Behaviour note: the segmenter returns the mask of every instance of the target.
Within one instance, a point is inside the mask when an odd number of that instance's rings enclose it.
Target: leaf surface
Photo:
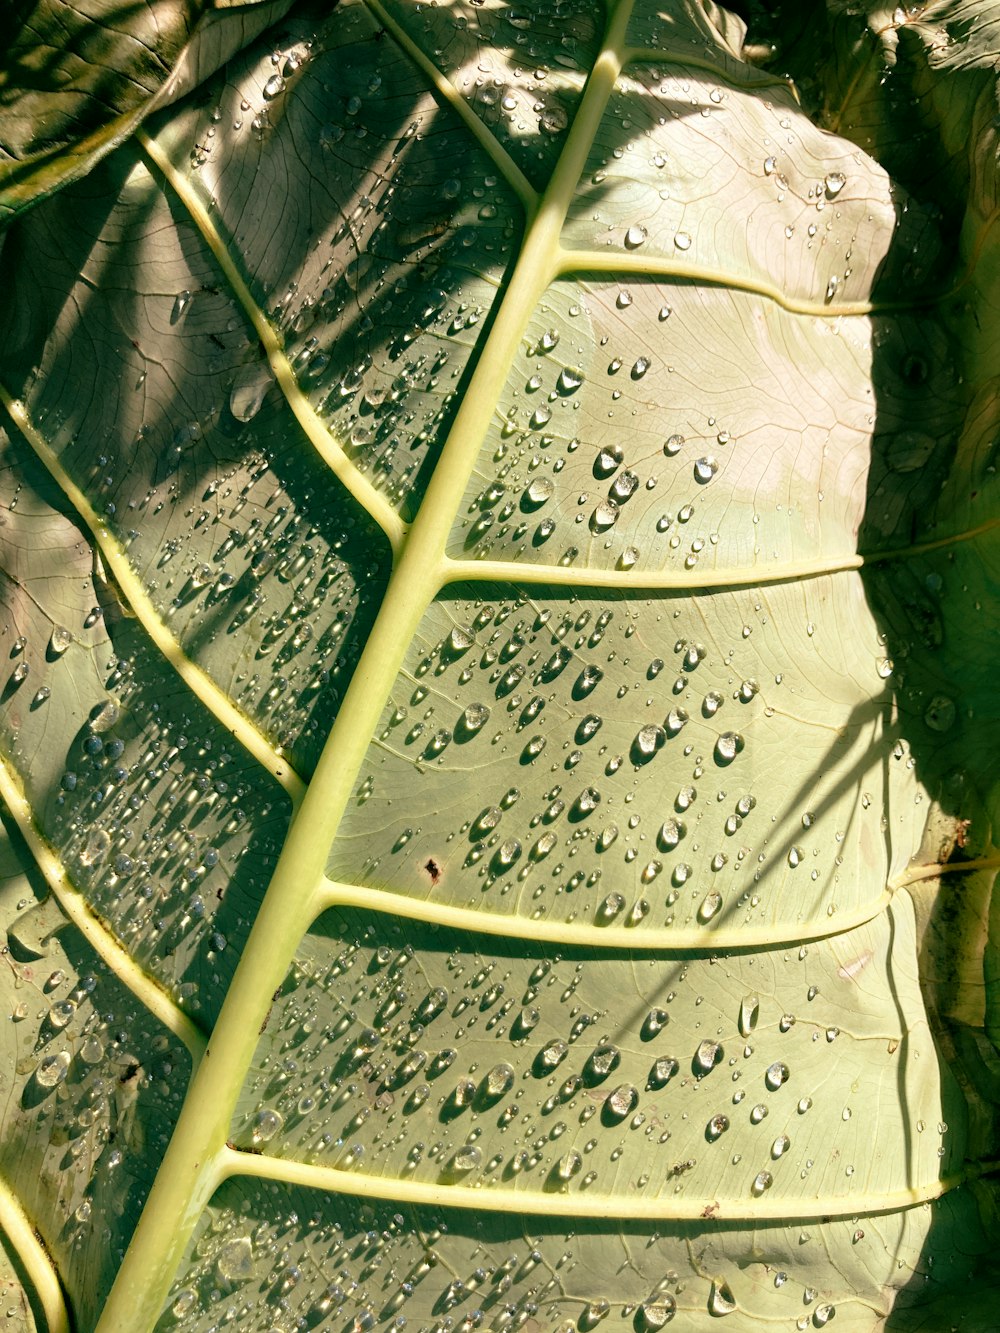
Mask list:
[[[746,60],[744,22],[710,3],[514,6],[303,5],[254,42],[271,9],[212,13],[229,37],[162,36],[163,77],[102,122],[99,163],[89,110],[67,112],[40,203],[9,229],[1,259],[11,313],[2,359],[4,712],[0,716],[9,1005],[0,1220],[30,1318],[102,1329],[499,1329],[822,1328],[982,1328],[995,1227],[996,851],[996,274],[993,38],[970,4],[931,5],[917,20],[816,10],[784,53],[802,88]],[[892,88],[917,100],[929,147],[912,151]],[[31,162],[38,114],[26,100],[22,156]]]

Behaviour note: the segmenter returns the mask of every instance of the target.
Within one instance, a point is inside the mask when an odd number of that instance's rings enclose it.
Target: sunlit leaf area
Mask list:
[[[669,1326],[690,1333],[985,1333],[996,1327],[1000,1074],[1000,690],[1000,15],[991,0],[733,0],[151,0],[141,5],[20,0],[0,19],[0,1090],[0,1311],[16,1333],[654,1333]]]

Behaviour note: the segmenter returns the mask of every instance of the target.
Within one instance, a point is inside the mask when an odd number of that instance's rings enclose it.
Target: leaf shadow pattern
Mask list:
[[[897,728],[917,775],[944,817],[945,831],[935,836],[935,822],[915,859],[957,863],[994,853],[996,841],[996,757],[1000,723],[991,676],[998,615],[996,556],[997,497],[982,385],[966,365],[976,360],[968,305],[951,295],[899,316],[875,316],[872,376],[876,410],[865,513],[857,543],[867,559],[860,578],[884,639]],[[988,1036],[992,1001],[986,929],[992,871],[978,883],[969,875],[949,875],[943,863],[944,877],[910,888],[918,912],[920,969],[928,1015],[942,1054],[962,1088],[962,1126],[973,1172],[995,1159],[1000,1098]],[[970,1221],[982,1229],[951,1238],[963,1254],[964,1272],[939,1283],[934,1267],[944,1241],[936,1227],[929,1229],[923,1255],[885,1323],[888,1330],[932,1327],[940,1317],[955,1327],[978,1328],[992,1299],[989,1248],[997,1233],[996,1183],[988,1177],[957,1192],[971,1196]],[[939,214],[955,235],[951,250],[958,266],[960,216],[953,195]],[[907,183],[919,199],[928,182],[906,157],[906,143],[900,145]],[[970,976],[986,950],[985,985]],[[982,72],[971,71],[972,96]],[[969,96],[953,86],[952,97]]]
[[[2,812],[0,863],[4,963],[0,985],[9,1017],[4,1057],[6,1110],[0,1165],[4,1181],[13,1188],[55,1262],[66,1288],[79,1294],[73,1312],[81,1327],[93,1327],[118,1266],[117,1247],[126,1243],[176,1120],[190,1068],[190,1058],[179,1042],[149,1013],[62,913],[12,821]]]
[[[307,361],[311,361],[317,380],[322,383],[325,375],[332,375],[327,366],[319,365],[319,358],[324,355],[328,355],[330,348],[323,346],[320,339],[314,331],[315,324],[308,324],[308,311],[314,308],[296,293],[295,302],[282,301],[282,313],[277,316],[278,322],[284,325],[287,319],[288,326],[300,341],[290,340],[296,359],[307,353],[305,359],[299,362],[301,368],[305,371]],[[436,197],[432,200],[433,206],[417,213],[415,225],[419,228],[415,247],[427,260],[427,268],[418,271],[417,284],[438,279],[442,262],[441,252],[444,246],[439,243],[443,232],[439,231],[439,225],[444,217],[440,211],[440,200]],[[340,387],[336,388],[335,392],[348,399],[359,393],[369,394],[371,385],[376,378],[382,380],[383,395],[380,399],[377,387],[371,395],[375,407],[391,394],[397,376],[393,377],[394,363],[391,367],[388,362],[394,362],[394,345],[390,343],[385,354],[385,363],[379,367],[379,375],[370,377],[366,382],[366,376],[373,367],[364,365],[365,356],[371,357],[373,364],[375,359],[367,348],[363,349],[360,359],[340,377],[339,384],[346,387],[347,393],[342,393]],[[183,884],[186,870],[190,868],[185,862],[185,854],[177,848],[170,845],[173,839],[179,837],[182,844],[185,831],[179,816],[173,816],[168,812],[163,814],[162,818],[150,835],[154,840],[158,850],[162,847],[166,854],[161,859],[161,868],[164,875],[173,883]],[[171,470],[174,465],[169,456],[171,450],[181,449],[182,453],[189,444],[202,443],[205,439],[204,426],[199,423],[199,435],[189,434],[180,441],[171,436],[166,445],[166,459],[158,449],[152,451],[155,462],[154,481],[162,483],[165,477],[174,475]],[[360,296],[357,301],[357,310],[370,312],[372,308],[370,297],[380,289],[379,284],[384,282],[386,274],[380,273],[369,283],[368,275],[363,270],[367,267],[358,260],[356,272],[349,277],[346,284],[349,289],[356,293],[360,288]],[[114,757],[110,751],[103,749],[106,743],[115,748],[119,741],[128,740],[112,730],[108,742],[100,741],[103,767],[96,768],[92,776],[88,773],[88,778],[82,795],[93,802],[99,791],[102,793],[100,800],[106,799],[104,784],[107,780],[103,775],[108,765],[114,762]],[[212,337],[208,331],[208,324],[213,324],[224,314],[229,314],[222,309],[223,303],[216,305],[214,301],[215,294],[210,290],[203,293],[198,291],[197,298],[192,298],[189,288],[183,286],[171,299],[175,302],[180,300],[182,308],[177,319],[185,318],[185,303],[181,296],[184,291],[189,292],[188,301],[196,299],[196,305],[205,311],[207,320],[205,336],[211,343]],[[411,306],[406,298],[404,302],[404,315],[399,326],[399,347],[398,358],[404,358],[404,350],[407,338],[413,323],[420,324],[420,311],[416,305]],[[184,474],[177,503],[188,503],[191,496],[197,493],[205,482],[205,476],[197,475],[197,467],[192,474]],[[133,648],[133,642],[126,633],[122,631],[122,660],[127,660],[131,657],[140,664],[143,687],[146,675],[146,659],[139,648]],[[135,695],[136,711],[145,714],[147,710],[153,712],[160,701],[155,697],[155,691],[150,687],[144,689],[140,688]],[[337,326],[331,347],[342,342],[348,342],[351,334],[357,326],[355,322],[357,317],[352,305],[351,313],[341,326]],[[451,178],[438,172],[421,181],[424,188],[430,187],[431,194],[447,197],[446,185]],[[60,376],[52,375],[57,381],[61,377],[64,382],[73,383],[79,377],[72,374],[72,366],[67,362],[59,362],[57,366],[46,367],[46,376],[58,369]],[[244,571],[239,578],[234,580],[233,588],[241,591],[232,593],[234,600],[237,596],[251,598],[253,585]],[[124,453],[119,459],[117,465],[119,476],[116,480],[116,486],[124,484],[123,478],[127,475],[129,462],[133,461]],[[346,299],[343,287],[335,288],[330,298],[331,308],[339,314],[339,308]],[[383,439],[386,443],[386,450],[397,427],[396,420],[390,425],[383,421],[379,427],[384,433]],[[273,552],[262,537],[261,545],[254,552],[254,559],[260,556],[265,564]],[[387,134],[385,139],[398,145],[404,139],[400,132],[401,120],[394,127],[391,135]],[[113,897],[119,886],[106,880],[97,889],[98,894],[107,891]],[[88,729],[78,735],[73,742],[85,748],[93,729]],[[466,381],[467,367],[456,378],[456,393],[459,397]],[[195,729],[200,738],[201,728],[201,717],[192,720],[191,726],[185,723],[185,732]],[[88,489],[93,489],[93,481],[97,478],[99,470],[106,465],[97,464],[93,477],[88,478]],[[178,594],[182,606],[189,600],[184,591],[186,585],[181,584]],[[109,849],[97,850],[93,864],[97,864],[103,857],[109,854]],[[211,626],[204,632],[199,630],[195,631],[195,637],[201,633],[206,640],[211,637],[211,631],[218,626]],[[420,464],[415,475],[417,479],[414,483],[418,491],[420,486],[421,468],[430,464]],[[222,448],[221,436],[211,436],[211,446]],[[366,73],[369,67],[363,62],[355,62],[362,73]],[[255,350],[251,348],[248,362],[251,366],[257,355]],[[353,376],[352,371],[358,366],[364,366],[360,376]],[[225,335],[213,331],[214,337],[225,343]],[[448,420],[446,416],[439,419],[435,417],[435,431],[442,421]],[[427,379],[428,392],[434,395],[436,391]],[[272,857],[271,853],[261,858],[266,865]],[[311,338],[317,338],[314,346],[308,348],[307,344]],[[505,269],[501,264],[497,271],[502,279]],[[908,449],[919,451],[920,446],[906,445]],[[116,496],[110,503],[118,505],[120,497]],[[852,773],[846,780],[857,779],[857,773]],[[402,388],[407,391],[414,386],[405,383]],[[226,375],[233,371],[233,366],[226,366]],[[290,464],[290,470],[297,471],[298,464]],[[302,489],[303,497],[310,486],[305,484]],[[438,312],[436,307],[432,307],[432,313],[435,318]],[[703,1229],[707,1232],[713,1231],[713,1226],[708,1226]],[[396,244],[399,245],[399,232],[396,231]],[[191,426],[189,421],[186,426],[182,423],[181,430]],[[74,827],[70,832],[75,836],[78,828]],[[236,373],[238,374],[246,368],[241,365]],[[465,234],[460,229],[456,234],[460,237]],[[425,299],[425,293],[420,292],[420,300]],[[346,235],[351,235],[351,229],[348,225]],[[387,318],[382,323],[388,325],[391,319]],[[465,281],[464,277],[459,280],[459,287]],[[415,321],[410,319],[415,313],[418,317]],[[357,378],[358,382],[352,385],[352,378]],[[428,371],[428,375],[432,378],[434,371]],[[21,257],[28,251],[26,245]],[[252,225],[255,219],[250,219],[248,224]],[[449,213],[448,224],[453,220]],[[209,776],[209,784],[212,784],[212,776]],[[140,473],[149,471],[144,467]],[[240,453],[238,458],[243,459],[244,455]],[[185,528],[184,537],[189,535]],[[370,539],[366,533],[365,542]],[[331,141],[338,142],[330,135]],[[268,200],[269,204],[273,205],[273,200]],[[190,311],[194,312],[194,307],[190,306]],[[481,320],[483,312],[478,312]],[[142,477],[144,484],[148,478]],[[371,413],[375,415],[374,405]],[[364,415],[363,411],[359,413],[359,417]],[[436,358],[429,363],[435,364]],[[266,138],[266,129],[262,137]],[[299,329],[294,326],[301,323]],[[380,356],[383,349],[380,344]],[[678,963],[679,969],[684,963]],[[142,357],[143,364],[147,358]],[[372,318],[369,312],[366,317]],[[121,854],[128,856],[127,851]],[[213,977],[213,988],[216,983]],[[442,309],[447,302],[441,304]],[[140,368],[139,375],[144,372]],[[149,672],[150,680],[153,672]],[[446,155],[437,154],[442,158]],[[419,368],[422,374],[424,368]],[[381,1095],[376,1091],[375,1096]],[[488,323],[481,326],[488,327]],[[266,672],[266,667],[261,669]]]

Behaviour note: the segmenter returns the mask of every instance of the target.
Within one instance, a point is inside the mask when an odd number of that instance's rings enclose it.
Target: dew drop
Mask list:
[[[787,1065],[781,1062],[774,1062],[767,1069],[765,1073],[765,1084],[771,1091],[776,1090],[782,1086],[789,1078],[789,1070]]]
[[[738,1021],[739,1032],[744,1037],[750,1036],[757,1024],[759,1016],[760,1003],[757,995],[746,995],[741,1002]]]
[[[254,1271],[253,1251],[250,1239],[246,1237],[241,1237],[225,1242],[218,1254],[216,1260],[216,1269],[219,1279],[228,1285],[236,1285],[250,1278]]]
[[[739,733],[731,732],[724,732],[716,740],[714,751],[716,762],[720,765],[727,765],[733,761],[737,755],[744,747],[743,737]]]
[[[708,1310],[714,1317],[722,1317],[737,1311],[737,1304],[729,1285],[725,1281],[713,1280],[711,1286],[708,1302]]]
[[[593,531],[598,532],[605,531],[616,523],[619,516],[619,506],[611,499],[600,502],[592,512],[590,524]]]
[[[623,1119],[633,1111],[638,1104],[639,1094],[634,1086],[625,1083],[616,1088],[607,1098],[604,1104],[604,1112],[605,1118],[617,1122]]]
[[[650,1298],[641,1305],[637,1313],[639,1327],[643,1333],[657,1333],[673,1320],[676,1310],[676,1302],[673,1296],[668,1293],[664,1293]]]
[[[755,1197],[760,1197],[773,1183],[773,1177],[770,1172],[761,1170],[756,1176],[751,1186],[751,1194]]]
[[[38,1084],[45,1088],[52,1088],[63,1082],[67,1075],[72,1059],[67,1051],[44,1055],[35,1069],[35,1077]]]
[[[722,896],[718,893],[714,892],[707,895],[698,908],[697,916],[700,923],[706,924],[717,915],[722,905]]]
[[[463,712],[461,719],[461,729],[471,735],[478,733],[488,720],[490,716],[490,708],[483,704],[470,704]]]
[[[61,656],[68,648],[73,641],[73,634],[63,626],[55,625],[51,632],[49,644],[49,651],[52,656]]]
[[[677,1060],[671,1057],[661,1057],[654,1062],[648,1076],[648,1086],[652,1089],[657,1089],[666,1085],[679,1071],[679,1064]]]

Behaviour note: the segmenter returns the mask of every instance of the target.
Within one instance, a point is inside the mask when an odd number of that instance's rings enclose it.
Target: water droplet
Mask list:
[[[546,108],[539,119],[539,127],[545,134],[554,135],[561,133],[566,127],[568,123],[568,113],[561,107],[556,105]]]
[[[679,1064],[677,1060],[671,1057],[661,1057],[655,1061],[648,1076],[648,1086],[654,1090],[664,1086],[670,1079],[676,1075],[679,1069]]]
[[[461,717],[460,730],[470,735],[478,733],[488,720],[490,716],[490,708],[483,704],[470,704],[464,711]]]
[[[945,732],[953,726],[956,715],[956,706],[954,701],[947,696],[940,694],[935,696],[930,700],[924,715],[924,720],[929,729],[938,732]]]
[[[615,524],[619,516],[619,506],[612,500],[604,500],[597,505],[592,514],[590,525],[593,531],[598,532],[604,531]]]
[[[621,505],[631,498],[639,486],[639,478],[635,473],[627,470],[620,473],[613,482],[610,489],[610,498]]]
[[[708,484],[718,471],[718,462],[713,456],[705,456],[696,461],[693,468],[695,480],[700,484]]]
[[[700,1077],[709,1073],[719,1064],[724,1057],[724,1049],[720,1043],[705,1039],[700,1043],[693,1059],[693,1069],[696,1075]]]
[[[181,318],[190,304],[192,298],[190,290],[182,290],[175,298],[172,307],[170,318],[170,324],[176,324]]]
[[[584,372],[576,367],[564,367],[561,371],[556,384],[557,390],[562,394],[572,393],[582,385],[585,379]]]
[[[264,1108],[256,1113],[253,1119],[251,1129],[252,1144],[257,1145],[271,1141],[283,1127],[284,1122],[281,1114],[271,1108]]]
[[[637,1312],[639,1327],[643,1333],[657,1333],[673,1320],[676,1310],[676,1302],[673,1296],[668,1293],[664,1293],[650,1298],[642,1304]]]
[[[556,1166],[556,1175],[560,1181],[569,1181],[582,1169],[582,1158],[578,1152],[572,1150],[559,1159]]]
[[[632,225],[626,230],[624,238],[624,243],[626,248],[631,250],[640,247],[647,238],[648,234],[646,228],[638,225]]]
[[[542,1049],[538,1056],[538,1062],[543,1069],[550,1071],[555,1069],[565,1059],[568,1052],[568,1047],[566,1043],[560,1040],[553,1040]]]
[[[52,656],[61,656],[68,648],[73,641],[73,634],[63,626],[55,625],[51,632],[49,644],[49,651]]]
[[[522,849],[521,843],[516,839],[511,838],[504,841],[495,852],[492,864],[496,872],[502,872],[514,865],[521,855]]]
[[[706,924],[717,915],[722,905],[722,896],[715,891],[707,895],[699,906],[697,916],[700,923]]]
[[[741,1002],[738,1021],[739,1032],[743,1037],[747,1037],[752,1033],[758,1022],[760,1005],[758,995],[749,995],[744,997]]]
[[[711,1142],[717,1141],[730,1127],[730,1122],[728,1117],[723,1114],[717,1114],[711,1118],[706,1127],[705,1134],[707,1139]]]
[[[671,434],[664,443],[663,450],[664,454],[668,456],[673,456],[677,454],[684,445],[685,441],[684,437],[679,434]]]
[[[604,1118],[616,1122],[622,1120],[634,1110],[638,1103],[639,1095],[636,1088],[628,1084],[623,1084],[616,1088],[607,1098],[604,1104]]]
[[[43,1056],[36,1069],[35,1076],[37,1083],[44,1088],[52,1088],[63,1082],[67,1075],[71,1062],[71,1058],[68,1052],[64,1051]]]
[[[717,738],[714,751],[716,762],[720,765],[727,765],[733,761],[737,755],[744,747],[743,737],[739,733],[731,732],[724,732]]]
[[[65,1000],[57,1003],[50,1008],[47,1017],[48,1022],[54,1029],[61,1029],[67,1026],[77,1012],[77,1004],[71,1000]]]
[[[285,81],[280,74],[275,73],[270,76],[265,83],[262,90],[264,97],[270,100],[281,94],[285,89]]]
[[[761,1170],[754,1179],[751,1186],[751,1194],[755,1197],[760,1197],[773,1183],[773,1177],[770,1172]]]
[[[664,729],[660,726],[649,724],[640,729],[633,741],[633,749],[639,758],[643,760],[650,758],[665,744],[667,738]]]
[[[767,1069],[765,1075],[765,1082],[767,1087],[771,1090],[776,1090],[782,1086],[789,1078],[789,1070],[787,1065],[781,1062],[774,1062]]]
[[[713,1280],[711,1286],[708,1302],[708,1310],[714,1317],[722,1317],[737,1311],[737,1304],[729,1285],[725,1281]]]
[[[681,251],[686,251],[690,249],[692,242],[692,238],[690,234],[684,231],[678,231],[674,237],[674,243],[676,248]]]
[[[828,198],[833,198],[839,194],[846,183],[846,176],[841,172],[831,172],[826,175],[824,182],[825,191]]]
[[[236,1285],[245,1281],[254,1275],[253,1251],[250,1239],[245,1236],[228,1241],[223,1245],[216,1258],[216,1270],[221,1281],[229,1285]]]
[[[606,1044],[598,1047],[593,1051],[588,1059],[584,1068],[584,1074],[589,1084],[601,1081],[617,1068],[621,1060],[621,1055],[619,1049],[613,1045]]]
[[[514,1085],[515,1075],[513,1068],[509,1064],[501,1063],[494,1066],[485,1077],[480,1090],[483,1097],[491,1101],[501,1098],[509,1092]]]
[[[94,828],[90,832],[82,849],[79,854],[79,860],[85,867],[90,867],[100,860],[109,851],[111,844],[111,837],[104,829]]]

